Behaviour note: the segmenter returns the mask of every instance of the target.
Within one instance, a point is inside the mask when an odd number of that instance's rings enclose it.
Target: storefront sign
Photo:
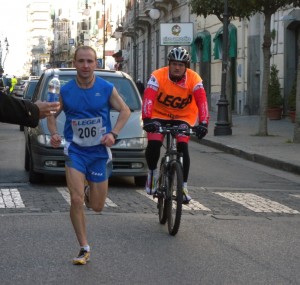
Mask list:
[[[161,23],[160,26],[160,45],[167,45],[174,46],[172,45],[183,46],[187,46],[192,44],[193,40],[193,23]]]

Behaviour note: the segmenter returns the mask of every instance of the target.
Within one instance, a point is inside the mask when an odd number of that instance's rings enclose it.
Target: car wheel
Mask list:
[[[24,126],[22,125],[20,125],[20,131],[24,131]]]
[[[135,185],[138,186],[145,186],[147,178],[147,176],[136,176],[134,177]]]
[[[39,173],[35,172],[34,173],[33,166],[33,162],[30,155],[29,156],[29,182],[33,184],[37,184],[43,181],[43,175]]]

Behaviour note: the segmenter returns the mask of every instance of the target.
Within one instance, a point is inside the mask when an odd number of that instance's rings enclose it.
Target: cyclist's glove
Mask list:
[[[199,139],[201,139],[206,136],[206,135],[208,132],[208,125],[206,123],[203,123],[199,124],[196,128],[196,134]]]
[[[147,118],[146,117],[143,121],[143,129],[147,132],[153,133],[158,131],[160,126],[161,126],[160,122]]]

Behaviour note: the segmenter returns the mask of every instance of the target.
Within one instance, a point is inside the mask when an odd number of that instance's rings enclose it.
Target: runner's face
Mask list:
[[[85,49],[87,50],[83,49],[82,50],[78,50],[78,52],[76,56],[76,58],[73,62],[74,65],[77,71],[77,76],[82,79],[88,79],[93,77],[94,71],[96,68],[97,63],[96,61],[94,52],[91,50]]]
[[[171,78],[181,78],[184,74],[186,70],[186,67],[184,63],[182,62],[171,61],[169,65],[169,74]]]

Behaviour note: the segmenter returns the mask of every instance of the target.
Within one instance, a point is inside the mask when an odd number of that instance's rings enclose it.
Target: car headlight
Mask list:
[[[142,137],[140,138],[134,138],[126,139],[122,139],[118,141],[117,142],[112,148],[116,148],[121,149],[119,148],[134,149],[142,149],[146,148],[147,144],[147,139]]]
[[[52,147],[50,143],[51,137],[50,135],[38,135],[37,139],[38,143],[48,147]],[[64,147],[65,145],[65,139],[62,137],[61,145],[59,146]]]

